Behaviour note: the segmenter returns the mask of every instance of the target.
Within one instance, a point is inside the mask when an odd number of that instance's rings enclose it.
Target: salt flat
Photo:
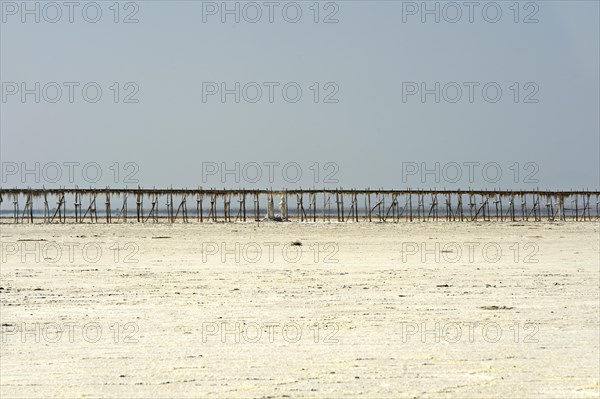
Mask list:
[[[201,224],[131,224],[1,225],[0,316],[2,335],[0,358],[0,397],[214,397],[223,398],[280,397],[305,398],[336,397],[487,397],[558,398],[599,397],[600,228],[597,222],[532,223],[398,223],[313,224],[293,223]]]

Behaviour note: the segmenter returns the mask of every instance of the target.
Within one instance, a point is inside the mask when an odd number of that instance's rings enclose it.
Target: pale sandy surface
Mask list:
[[[2,339],[0,365],[0,397],[244,397],[475,397],[570,398],[599,396],[599,251],[599,223],[580,223],[519,223],[309,224],[291,223],[206,225],[2,225],[1,305]],[[201,258],[207,242],[225,243],[229,249],[252,242],[264,250],[257,263],[251,263],[256,247],[240,247],[238,263],[231,253],[224,263],[219,254]],[[279,246],[270,261],[266,242],[286,243],[300,239],[301,258],[296,264],[286,260]],[[244,326],[264,326],[259,341],[250,342],[258,331],[248,328],[237,343],[235,333],[208,335],[210,328]],[[402,254],[407,242],[425,243],[431,251],[424,263],[419,255]],[[99,246],[103,252],[97,262],[92,262],[93,250],[84,258],[81,247],[86,243]],[[439,322],[443,337],[435,333],[406,335],[423,324],[432,332]],[[49,325],[72,323],[72,340],[65,329],[61,337]],[[442,246],[454,241],[463,252],[455,264],[434,256],[457,256],[457,247]],[[267,323],[299,327],[302,337],[294,343],[295,330],[265,327]],[[336,243],[335,264],[323,260],[335,247],[322,247],[329,242]],[[95,330],[82,331],[90,323],[103,331],[97,343],[93,341]],[[62,247],[62,258],[52,264],[54,246]],[[72,261],[65,243],[77,243]],[[479,243],[470,261],[467,243]],[[131,257],[137,264],[123,261],[133,248],[140,250]],[[321,244],[320,259],[314,260],[314,244]],[[503,251],[501,259],[493,264],[494,248]],[[24,326],[34,331],[24,335],[14,329]],[[462,336],[456,341],[456,325],[462,326]],[[24,245],[34,251],[22,259]],[[490,252],[485,258],[481,249],[486,243]],[[115,323],[119,323],[120,336],[114,337]],[[322,330],[315,343],[315,324]],[[114,260],[115,245],[122,249]],[[493,326],[503,334],[497,340]]]

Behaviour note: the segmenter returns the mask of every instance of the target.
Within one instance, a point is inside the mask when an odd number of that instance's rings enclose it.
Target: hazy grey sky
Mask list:
[[[600,189],[599,62],[599,5],[598,1],[478,2],[326,1],[272,2],[137,1],[133,2],[26,2],[2,1],[1,48],[1,130],[2,186],[75,186],[274,187],[493,188]],[[223,167],[235,171],[222,176]],[[24,167],[34,171],[22,176]]]

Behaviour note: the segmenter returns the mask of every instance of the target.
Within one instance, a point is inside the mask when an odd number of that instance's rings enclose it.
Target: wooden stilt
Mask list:
[[[254,205],[255,221],[260,221],[259,199],[259,193],[255,192],[254,195]]]
[[[317,221],[316,216],[316,193],[311,193],[312,199],[311,204],[313,216],[313,222],[315,222]]]
[[[18,224],[19,205],[18,206],[19,199],[18,194],[13,194],[14,215],[14,223],[17,224]]]
[[[327,202],[328,194],[324,189],[323,196],[323,221],[325,221],[326,220],[327,212],[326,213],[327,207]]]
[[[117,220],[120,220],[122,216],[125,223],[127,223],[127,215],[128,211],[127,206],[127,202],[128,196],[126,192],[124,195],[123,203],[120,211],[118,215]]]
[[[202,223],[204,222],[203,207],[203,203],[205,195],[204,193],[200,193],[198,196],[197,201],[197,212],[199,212],[199,222]]]
[[[343,193],[340,193],[340,207],[341,213],[340,211],[341,222],[345,222],[344,213],[344,197]]]
[[[47,195],[46,191],[44,191],[44,223],[49,223],[50,213],[48,202]]]
[[[242,196],[242,200],[243,214],[243,221],[245,222],[247,221],[246,210],[246,192],[244,192]]]
[[[110,194],[108,190],[107,190],[105,194],[105,199],[106,217],[106,221],[107,223],[111,223],[111,209]]]
[[[139,193],[137,193],[136,204],[136,210],[137,218],[137,222],[139,222],[143,221],[143,211],[142,207],[143,195]]]
[[[410,218],[410,222],[414,221],[413,220],[413,216],[412,201],[412,193],[410,193],[409,196],[409,206]]]

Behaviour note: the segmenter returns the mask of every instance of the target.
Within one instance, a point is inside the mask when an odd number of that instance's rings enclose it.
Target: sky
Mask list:
[[[0,56],[0,147],[2,187],[57,187],[298,188],[321,187],[409,189],[600,189],[599,10],[598,1],[470,2],[337,1],[255,2],[151,1],[45,2],[1,1]]]

